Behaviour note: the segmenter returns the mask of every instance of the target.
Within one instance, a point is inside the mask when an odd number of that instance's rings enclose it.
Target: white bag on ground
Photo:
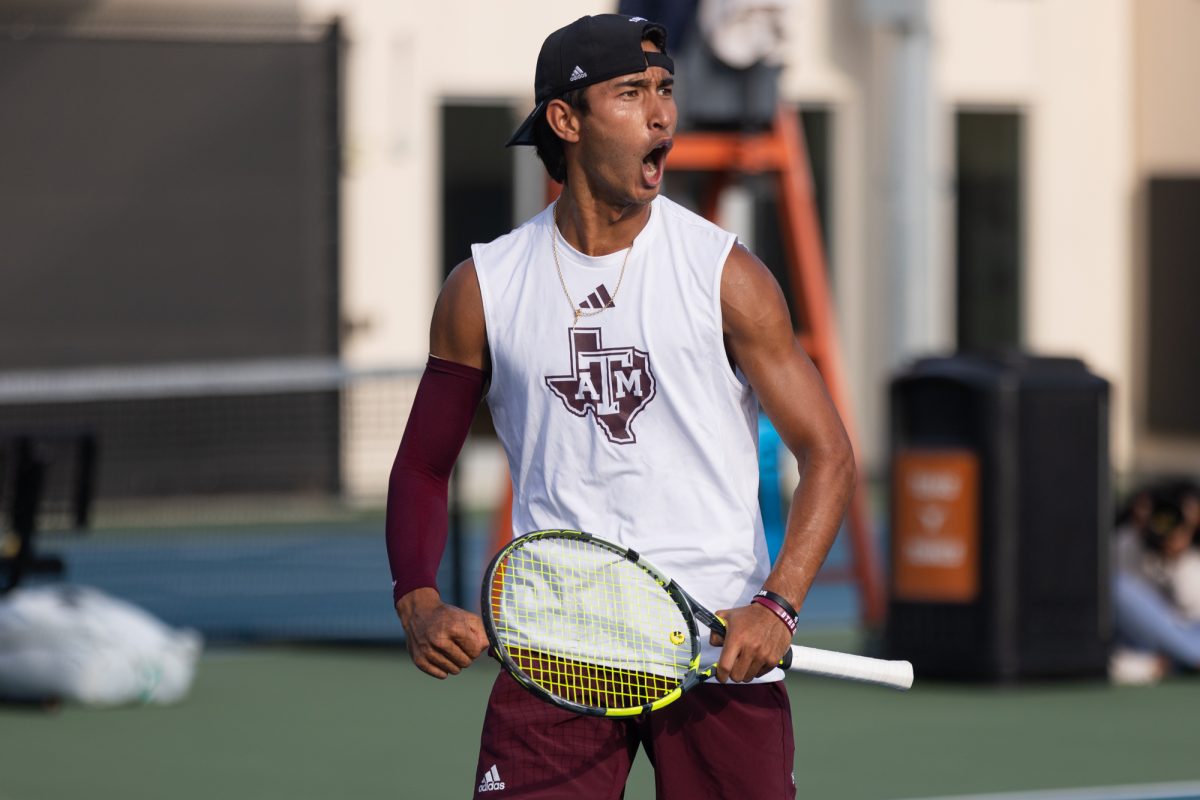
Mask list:
[[[12,700],[43,700],[51,698],[93,705],[112,705],[136,702],[165,704],[181,700],[191,687],[203,640],[197,631],[171,628],[138,607],[92,588],[57,585],[16,589],[0,599],[0,697]]]

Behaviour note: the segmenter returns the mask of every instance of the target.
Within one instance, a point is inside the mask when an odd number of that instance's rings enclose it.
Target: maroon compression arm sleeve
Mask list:
[[[484,373],[478,369],[431,356],[421,379],[390,476],[386,515],[386,544],[393,581],[393,602],[418,587],[436,587],[436,574],[446,543],[448,523],[448,483],[452,468],[461,450],[483,393]]]

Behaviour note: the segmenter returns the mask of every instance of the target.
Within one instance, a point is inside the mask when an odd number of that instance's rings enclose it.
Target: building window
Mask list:
[[[1008,111],[961,111],[956,114],[956,215],[957,341],[959,351],[999,351],[1018,348],[1021,343],[1021,318],[1022,190],[1021,113]]]
[[[1148,284],[1147,298],[1148,370],[1147,425],[1155,433],[1200,436],[1200,412],[1197,405],[1200,388],[1200,313],[1196,302],[1200,295],[1200,234],[1200,176],[1151,178],[1148,192]]]
[[[470,256],[470,244],[490,241],[512,229],[514,212],[514,169],[512,152],[503,145],[516,127],[511,102],[499,100],[491,103],[444,102],[441,111],[442,267],[445,276],[456,265]]]

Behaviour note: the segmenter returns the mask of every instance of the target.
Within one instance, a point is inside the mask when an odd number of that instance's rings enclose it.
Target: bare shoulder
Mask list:
[[[460,311],[475,309],[482,315],[482,300],[479,282],[473,258],[469,258],[456,265],[446,279],[439,294],[437,305]]]
[[[721,304],[724,333],[733,337],[761,335],[767,332],[791,334],[791,320],[782,291],[773,275],[763,262],[740,243],[735,243],[725,262],[721,283]]]
[[[473,259],[468,258],[454,268],[444,283],[434,308],[430,331],[430,353],[437,357],[485,370],[489,363],[485,322],[482,297]]]

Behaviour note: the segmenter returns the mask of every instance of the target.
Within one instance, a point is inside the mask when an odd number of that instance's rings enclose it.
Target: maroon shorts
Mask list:
[[[519,686],[507,672],[501,671],[493,687],[484,719],[474,796],[480,800],[617,800],[623,796],[625,783],[638,747],[643,746],[655,770],[657,800],[703,800],[710,798],[781,800],[795,798],[793,771],[794,744],[789,700],[783,682],[749,685],[702,684],[662,710],[632,718],[617,719],[576,715],[537,698]]]

